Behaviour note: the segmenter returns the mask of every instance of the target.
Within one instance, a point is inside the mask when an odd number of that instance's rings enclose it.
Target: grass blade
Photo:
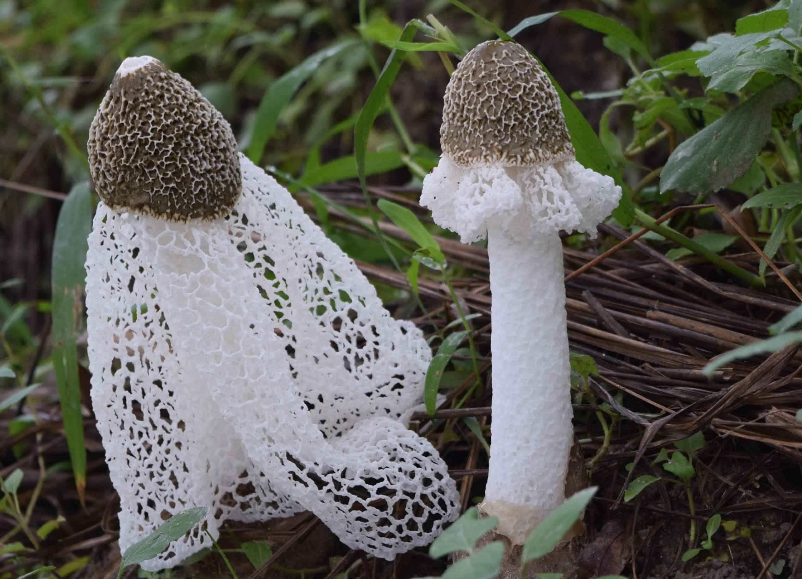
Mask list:
[[[82,503],[86,484],[86,456],[81,409],[81,395],[79,386],[76,338],[84,322],[82,304],[85,276],[84,265],[88,248],[88,236],[91,230],[92,208],[91,193],[87,182],[75,185],[62,206],[57,223],[52,258],[52,358],[59,394],[63,421],[77,489]]]

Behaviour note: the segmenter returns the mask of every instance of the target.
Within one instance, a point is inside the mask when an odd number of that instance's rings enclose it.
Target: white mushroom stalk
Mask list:
[[[537,61],[520,44],[489,40],[468,53],[452,76],[445,94],[441,142],[443,153],[438,166],[424,179],[421,203],[430,208],[436,223],[459,234],[465,244],[487,237],[492,299],[492,400],[491,455],[483,512],[501,519],[497,531],[520,545],[539,522],[563,502],[570,447],[573,440],[569,358],[560,230],[584,232],[595,238],[596,226],[617,206],[622,192],[612,179],[587,169],[576,161],[556,91]]]
[[[347,545],[386,558],[431,541],[459,513],[458,496],[445,464],[430,443],[407,429],[402,420],[422,398],[423,380],[431,355],[421,332],[410,323],[393,319],[355,264],[311,221],[283,187],[240,154],[227,122],[189,83],[154,59],[143,57],[124,61],[92,124],[88,148],[93,179],[101,200],[89,241],[87,299],[92,397],[114,484],[121,498],[121,547],[123,551],[169,517],[190,507],[209,506],[205,525],[215,538],[224,519],[262,520],[307,509],[319,516]],[[207,537],[197,529],[143,566],[149,571],[170,567],[207,544]]]

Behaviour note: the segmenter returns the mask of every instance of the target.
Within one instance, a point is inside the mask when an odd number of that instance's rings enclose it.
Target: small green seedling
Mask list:
[[[693,548],[686,551],[682,556],[682,561],[686,562],[694,558],[703,550],[713,553],[713,535],[718,531],[722,524],[722,520],[720,514],[716,514],[708,520],[706,527],[707,538],[701,543],[701,548]]]

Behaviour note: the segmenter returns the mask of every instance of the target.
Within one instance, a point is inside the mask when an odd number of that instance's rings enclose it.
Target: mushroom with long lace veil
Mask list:
[[[348,545],[385,558],[429,542],[459,513],[457,490],[442,459],[428,441],[407,429],[402,419],[421,400],[423,380],[431,354],[421,332],[410,323],[393,319],[356,265],[307,217],[288,191],[238,152],[229,124],[188,82],[151,57],[128,58],[121,66],[92,123],[88,146],[92,177],[101,201],[94,219],[87,260],[87,300],[92,398],[113,481],[121,501],[121,547],[123,551],[175,514],[191,507],[209,507],[205,521],[144,566],[148,571],[170,567],[209,544],[204,528],[215,538],[224,520],[259,521],[310,509]]]

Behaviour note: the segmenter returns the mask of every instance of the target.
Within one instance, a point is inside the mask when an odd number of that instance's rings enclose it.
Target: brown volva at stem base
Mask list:
[[[580,519],[561,544],[543,558],[530,562],[527,566],[525,579],[537,579],[539,573],[562,573],[565,579],[584,579],[589,576],[587,572],[582,570],[578,564],[580,552],[585,542],[585,530],[584,525]],[[498,579],[520,579],[521,568],[520,561],[522,550],[522,546],[512,546],[508,539],[491,531],[480,538],[475,547],[478,549],[494,541],[502,540],[505,544],[505,553]],[[565,488],[566,498],[588,487],[589,483],[586,469],[580,446],[575,443],[572,448]]]

